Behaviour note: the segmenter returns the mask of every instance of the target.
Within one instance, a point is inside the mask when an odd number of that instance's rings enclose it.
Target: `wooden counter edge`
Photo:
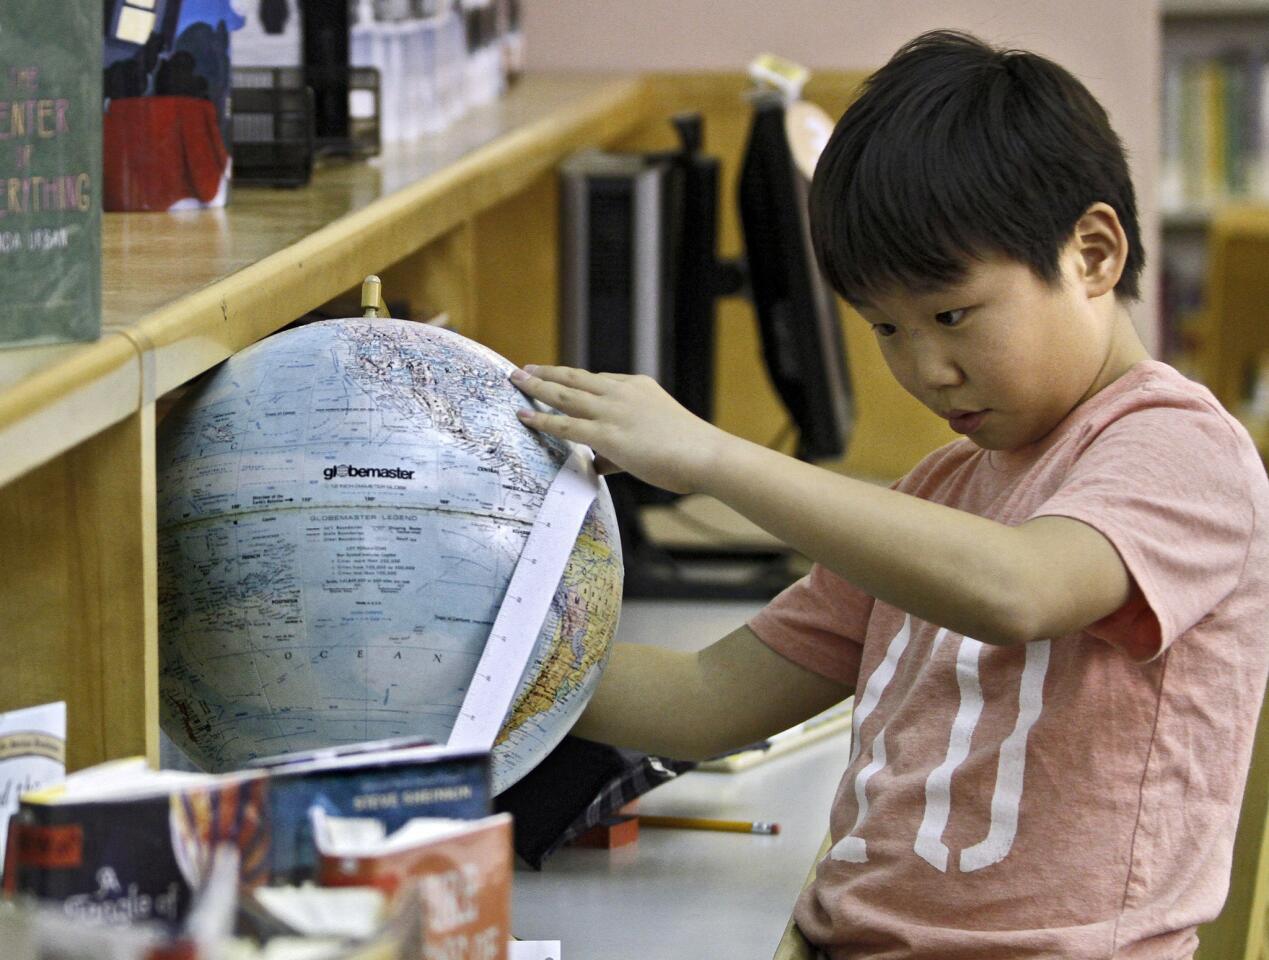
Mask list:
[[[574,105],[502,135],[441,170],[335,220],[297,242],[210,285],[178,299],[140,319],[128,329],[152,348],[156,357],[156,391],[161,395],[299,316],[358,285],[366,274],[381,271],[527,186],[576,148],[611,141],[641,121],[651,102],[647,84],[639,78],[609,80]]]

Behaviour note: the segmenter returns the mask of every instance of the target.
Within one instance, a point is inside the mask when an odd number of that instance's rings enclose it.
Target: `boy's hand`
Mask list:
[[[526,395],[560,411],[558,415],[524,409],[517,411],[523,423],[555,436],[590,446],[595,452],[598,472],[628,471],[648,483],[676,493],[697,492],[728,435],[687,411],[650,377],[619,374],[597,374],[570,367],[530,365],[511,374],[511,381]]]

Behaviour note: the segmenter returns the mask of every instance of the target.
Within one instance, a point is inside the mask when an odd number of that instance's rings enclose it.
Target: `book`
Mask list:
[[[414,896],[420,900],[424,919],[422,960],[448,960],[461,957],[482,960],[506,960],[510,928],[510,901],[512,858],[512,817],[504,813],[472,821],[433,818],[415,819],[389,835],[379,820],[334,818],[315,811],[314,836],[319,855],[318,882],[326,886],[373,886],[392,896]]]
[[[230,34],[244,24],[230,0],[203,0],[155,4],[152,0],[104,0],[94,4],[99,26],[104,21],[104,36],[89,62],[102,64],[99,105],[103,142],[102,203],[106,211],[160,211],[224,206],[227,201],[231,169]]]
[[[237,854],[228,848],[222,848],[209,881],[198,893],[188,919],[176,930],[155,922],[117,926],[65,915],[56,905],[25,899],[0,907],[0,943],[6,960],[267,960],[419,960],[422,904],[405,901],[390,904],[381,891],[369,888],[269,887],[239,899]],[[320,923],[303,923],[306,917],[320,914]],[[268,926],[268,933],[261,936],[260,927]]]
[[[853,698],[849,698],[797,725],[774,735],[766,740],[700,763],[696,769],[705,771],[735,773],[833,735],[843,734],[849,736],[853,717]]]
[[[73,774],[59,787],[23,796],[12,824],[5,890],[59,901],[65,914],[123,925],[152,920],[176,926],[188,915],[193,896],[209,875],[213,853],[224,843],[237,848],[243,888],[313,879],[317,864],[309,810],[315,807],[335,816],[374,816],[393,830],[422,815],[474,820],[491,812],[489,753],[428,746],[322,758],[303,763],[222,774],[149,770],[142,761],[118,761]]]
[[[1205,211],[1230,200],[1269,197],[1269,72],[1266,68],[1266,52],[1253,44],[1238,43],[1204,54],[1188,53],[1165,56],[1163,65],[1160,188],[1160,205],[1168,212]]]
[[[66,706],[63,701],[0,714],[0,876],[2,876],[9,818],[18,810],[19,797],[24,793],[61,782],[65,774]]]
[[[100,73],[83,67],[99,60],[102,40],[100,0],[70,0],[58,5],[55,16],[43,0],[5,0],[0,7],[0,347],[97,339],[101,330],[101,182],[102,144]]]

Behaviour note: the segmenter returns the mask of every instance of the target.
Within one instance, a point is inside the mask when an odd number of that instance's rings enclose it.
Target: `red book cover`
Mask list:
[[[454,830],[410,843],[393,843],[393,836],[358,853],[349,844],[325,843],[318,832],[318,883],[328,886],[376,886],[391,894],[416,895],[422,899],[424,930],[422,960],[506,960],[507,943],[510,938],[510,902],[512,859],[512,817],[506,813],[471,821],[452,821]]]

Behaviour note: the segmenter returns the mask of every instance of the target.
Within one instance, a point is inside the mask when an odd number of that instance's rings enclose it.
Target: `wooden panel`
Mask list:
[[[441,313],[448,313],[450,327],[469,337],[475,325],[474,306],[474,232],[469,222],[464,222],[420,250],[382,271],[383,294],[389,301],[399,299],[406,301],[410,307],[410,319],[429,320]]]
[[[475,223],[476,301],[477,323],[473,336],[517,364],[558,362],[559,356],[558,312],[558,185],[553,171],[535,180],[527,189],[482,214]]]
[[[868,326],[840,300],[849,371],[858,403],[855,431],[845,459],[827,466],[853,475],[889,481],[907,471],[925,454],[956,437],[944,421],[927,411],[891,377]],[[678,111],[700,111],[705,121],[705,152],[718,156],[721,163],[719,249],[721,257],[739,256],[743,243],[736,200],[741,159],[748,134],[750,110],[745,94],[751,84],[743,75],[660,75],[649,78],[657,99],[650,120],[620,142],[623,149],[654,150],[673,149],[677,142],[668,118]],[[782,435],[787,438],[788,417],[773,388],[763,364],[756,320],[751,304],[737,297],[720,301],[717,326],[715,420],[725,430],[769,446]],[[817,73],[806,88],[805,97],[837,117],[851,100],[864,73]],[[778,446],[792,453],[792,437]]]
[[[0,461],[0,485],[19,476],[96,433],[134,413],[140,405],[142,392],[142,366],[136,350],[125,336],[109,332],[94,343],[0,351],[0,447],[6,454]]]
[[[7,612],[0,643],[5,669],[0,672],[0,710],[65,698],[68,703],[68,765],[77,768],[112,757],[146,753],[157,759],[157,715],[152,407],[146,408],[0,490],[0,608]]]

